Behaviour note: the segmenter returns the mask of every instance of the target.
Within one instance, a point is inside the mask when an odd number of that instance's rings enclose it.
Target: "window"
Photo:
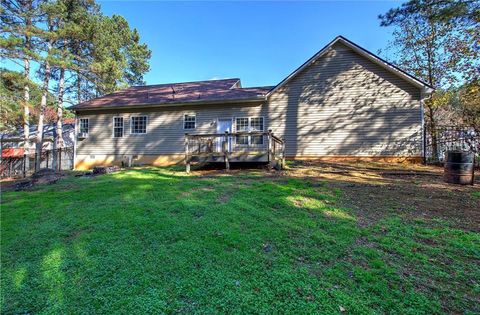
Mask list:
[[[114,117],[113,120],[113,137],[115,138],[119,138],[123,137],[123,132],[124,126],[123,117]]]
[[[82,118],[79,120],[80,124],[80,128],[79,132],[82,133],[87,133],[88,135],[89,129],[89,119],[87,118]]]
[[[253,117],[251,118],[236,118],[236,132],[264,132],[264,117]],[[263,136],[256,136],[240,135],[236,137],[236,143],[242,145],[261,145],[264,143]]]
[[[196,127],[196,116],[194,115],[185,114],[184,117],[184,129],[195,129]]]
[[[256,118],[250,118],[250,129],[251,131],[262,132],[264,131],[264,122],[263,117],[260,117]],[[251,136],[251,144],[260,145],[264,144],[263,143],[263,136]]]
[[[249,119],[247,118],[236,118],[236,132],[248,132],[249,126]],[[249,143],[248,136],[244,135],[237,135],[236,138],[236,143],[242,145],[248,145]]]
[[[131,117],[131,134],[146,134],[147,118],[147,116],[135,116]]]

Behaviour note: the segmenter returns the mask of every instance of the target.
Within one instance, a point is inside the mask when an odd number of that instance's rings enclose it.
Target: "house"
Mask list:
[[[28,152],[29,157],[25,160],[24,139],[23,128],[19,128],[13,131],[0,134],[0,149],[1,153],[0,160],[0,177],[9,177],[22,175],[26,172],[29,173],[34,171],[36,155],[36,142],[38,131],[37,125],[30,125],[29,131]],[[57,167],[62,170],[72,169],[73,165],[73,150],[75,139],[75,119],[71,118],[67,118],[63,120],[62,131],[63,146],[61,150],[54,151],[54,140],[56,137],[56,124],[52,123],[43,125],[43,143],[40,167],[43,168],[53,167],[54,153],[58,160]]]
[[[10,148],[19,150],[6,150],[9,152],[15,152],[16,155],[23,157],[24,139],[23,126],[14,131],[0,134],[1,147],[4,149]],[[75,138],[75,120],[72,118],[68,118],[63,120],[62,129],[62,137],[65,148],[70,148],[74,146]],[[56,124],[52,123],[43,125],[43,139],[44,141],[42,150],[47,151],[53,149],[53,141],[56,136]],[[30,151],[34,153],[36,146],[36,141],[38,130],[37,125],[30,125],[29,132],[29,142],[28,146]]]
[[[87,169],[96,165],[117,164],[127,161],[139,164],[164,165],[185,161],[186,138],[202,137],[191,149],[206,153],[212,161],[216,160],[216,153],[229,152],[233,161],[248,160],[265,161],[269,159],[266,140],[268,130],[283,141],[285,157],[295,159],[371,159],[420,161],[423,153],[423,111],[422,100],[433,90],[430,86],[343,37],[339,36],[322,49],[287,77],[275,86],[242,88],[240,79],[230,79],[130,87],[74,106],[77,119],[77,133],[75,163],[77,169]],[[217,139],[227,132],[223,140]]]

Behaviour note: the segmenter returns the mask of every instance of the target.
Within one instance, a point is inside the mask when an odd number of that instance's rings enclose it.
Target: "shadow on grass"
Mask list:
[[[474,284],[466,278],[479,276],[478,234],[427,225],[422,221],[407,223],[399,217],[392,215],[366,228],[358,227],[358,213],[338,204],[343,192],[327,183],[313,179],[282,177],[262,177],[255,174],[215,176],[209,177],[183,174],[173,169],[146,168],[129,170],[94,178],[79,178],[69,179],[42,190],[7,194],[2,206],[2,313],[73,312],[184,312],[271,312],[281,309],[287,312],[338,312],[340,304],[350,312],[392,311],[401,312],[421,310],[428,312],[467,310],[478,311]]]

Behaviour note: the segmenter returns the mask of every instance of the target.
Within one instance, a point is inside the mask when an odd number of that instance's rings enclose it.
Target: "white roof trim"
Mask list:
[[[280,88],[284,86],[292,79],[302,71],[324,55],[333,45],[339,42],[343,44],[367,59],[379,65],[394,74],[409,82],[415,86],[422,89],[425,94],[429,94],[433,91],[432,87],[410,75],[396,67],[390,64],[363,48],[357,45],[352,42],[341,36],[338,36],[326,46],[317,53],[283,80],[268,93],[267,97],[273,93]]]

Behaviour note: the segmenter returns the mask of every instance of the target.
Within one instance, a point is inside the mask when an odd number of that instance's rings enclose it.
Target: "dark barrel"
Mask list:
[[[444,168],[444,181],[448,183],[466,185],[468,184],[473,185],[474,181],[474,154],[469,152],[461,151],[446,151],[446,158]]]

